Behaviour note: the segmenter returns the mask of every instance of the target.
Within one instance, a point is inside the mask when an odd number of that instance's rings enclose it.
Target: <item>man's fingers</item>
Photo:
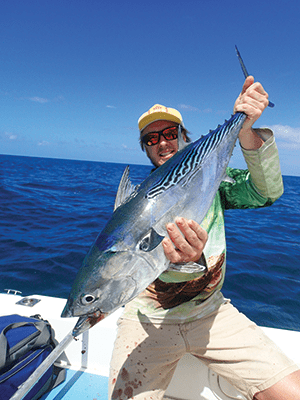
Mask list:
[[[166,238],[163,241],[164,250],[167,257],[173,263],[196,261],[200,258],[207,239],[207,233],[194,221],[180,217],[175,220],[176,223],[170,223],[166,226],[170,239]]]
[[[252,76],[248,76],[245,80],[243,85],[242,90],[240,95],[243,95],[247,90],[254,82],[254,77]]]
[[[188,220],[187,222],[189,226],[196,234],[198,239],[200,239],[204,244],[207,242],[208,236],[207,232],[197,223],[193,220]]]
[[[168,260],[173,263],[178,263],[183,262],[181,253],[176,249],[175,248],[172,242],[169,238],[164,238],[162,242],[165,254]]]

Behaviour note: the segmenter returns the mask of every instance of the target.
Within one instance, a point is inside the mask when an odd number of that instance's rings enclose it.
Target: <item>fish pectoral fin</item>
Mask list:
[[[115,200],[114,209],[114,211],[121,205],[127,201],[135,190],[136,190],[137,186],[135,186],[131,183],[129,175],[129,166],[127,165],[124,171],[121,179],[119,185]]]
[[[202,265],[194,262],[188,262],[190,263],[176,264],[170,263],[168,268],[167,271],[173,271],[190,274],[203,272],[207,269],[206,265]]]
[[[173,271],[190,274],[197,273],[206,273],[208,269],[207,267],[206,260],[204,254],[202,254],[199,261],[197,263],[192,261],[187,263],[178,264],[170,263],[168,268],[167,271]]]

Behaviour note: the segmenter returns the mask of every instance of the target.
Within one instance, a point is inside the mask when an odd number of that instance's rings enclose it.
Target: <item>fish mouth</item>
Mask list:
[[[98,310],[94,312],[81,317],[80,316],[72,332],[72,336],[76,337],[84,332],[88,330],[102,320],[109,314],[101,312],[101,310]]]
[[[72,332],[73,337],[76,337],[84,332],[88,330],[106,317],[109,313],[105,313],[103,312],[99,309],[98,309],[93,312],[79,317],[77,322]],[[61,315],[62,318],[67,318],[74,317],[73,311],[72,310],[72,306],[71,308],[67,301],[67,303]]]
[[[92,309],[88,309],[88,306],[82,307],[78,299],[79,295],[77,294],[70,295],[61,314],[61,318],[66,318],[79,317],[79,318],[71,334],[75,337],[79,335],[92,327],[106,317],[112,313],[118,308],[122,306],[127,303],[127,298],[123,298],[113,307],[110,300],[106,299],[104,303],[99,304],[98,305],[96,301]],[[148,265],[152,270],[154,267],[144,255],[139,254],[138,257],[140,261]],[[125,253],[131,253],[129,250]],[[109,308],[107,303],[109,301]],[[99,301],[99,298],[95,299]],[[136,287],[134,285],[133,289]],[[137,254],[133,252],[135,255]]]

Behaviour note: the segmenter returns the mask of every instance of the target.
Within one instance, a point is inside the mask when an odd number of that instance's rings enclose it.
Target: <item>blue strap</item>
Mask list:
[[[31,344],[25,344],[26,348],[26,352],[34,347],[36,348],[48,342],[50,337],[50,332],[46,323],[42,321],[32,322],[24,321],[26,322],[22,322],[12,323],[6,326],[2,331],[0,335],[0,370],[5,366],[7,359],[7,355],[8,345],[7,341],[6,334],[9,330],[17,328],[24,326],[32,325],[40,332],[37,337],[35,342],[34,340]]]

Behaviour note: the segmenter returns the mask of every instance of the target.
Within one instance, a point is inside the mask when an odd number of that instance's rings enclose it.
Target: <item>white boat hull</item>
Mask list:
[[[82,399],[106,399],[110,358],[116,334],[116,322],[122,312],[121,308],[88,331],[79,336],[77,340],[73,340],[56,362],[56,364],[68,369],[67,380],[44,398],[48,400],[55,399],[71,400]],[[201,361],[190,355],[186,355],[180,361],[164,398],[191,400],[214,400],[245,399],[228,382],[211,371]],[[77,318],[64,319],[59,317],[67,300],[58,298],[36,295],[29,296],[25,298],[14,294],[0,294],[0,300],[1,304],[0,315],[17,314],[25,316],[32,316],[39,313],[43,319],[47,319],[55,331],[55,338],[59,342],[71,331],[77,322]],[[287,355],[297,363],[300,363],[300,348],[298,344],[300,340],[300,332],[269,328],[262,328],[265,332]],[[32,299],[40,300],[31,307],[27,305],[34,303]]]

